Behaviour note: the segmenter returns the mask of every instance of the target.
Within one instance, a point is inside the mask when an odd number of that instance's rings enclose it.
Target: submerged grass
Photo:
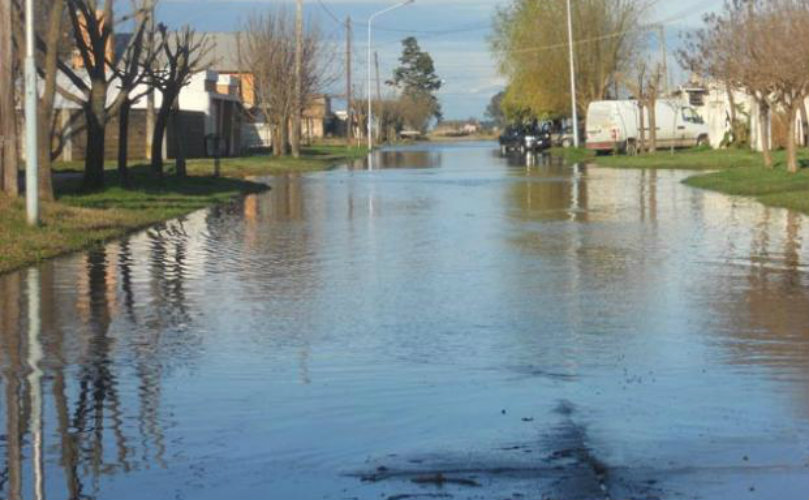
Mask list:
[[[616,155],[598,156],[584,149],[559,149],[552,150],[552,154],[560,156],[570,163],[584,162],[604,167],[617,168],[703,170],[710,170],[715,172],[696,175],[685,180],[685,185],[720,192],[726,194],[752,197],[768,206],[791,209],[809,215],[809,169],[805,169],[796,174],[786,172],[786,151],[773,152],[774,168],[770,169],[764,167],[761,153],[739,149],[717,150],[697,148],[672,152],[660,151],[653,155],[646,154],[635,156]],[[809,166],[809,151],[804,150],[799,153],[799,160],[804,167]]]
[[[366,149],[341,146],[320,146],[305,149],[301,159],[272,157],[268,155],[221,159],[221,177],[213,177],[213,160],[189,160],[188,165],[188,177],[182,180],[172,176],[173,165],[167,164],[167,175],[162,179],[152,179],[147,166],[136,166],[131,169],[131,188],[120,188],[114,163],[109,163],[105,174],[108,187],[100,191],[84,192],[80,191],[82,165],[77,163],[60,163],[54,166],[58,173],[56,180],[57,202],[42,204],[42,223],[38,228],[26,225],[24,200],[14,200],[0,194],[0,274],[56,256],[101,243],[139,229],[219,203],[223,203],[241,195],[266,189],[265,185],[243,179],[247,177],[322,170],[336,163],[362,157],[366,154]]]
[[[753,197],[763,204],[770,206],[790,209],[809,215],[809,171],[803,170],[796,174],[789,173],[782,167],[771,169],[757,166],[725,170],[708,174],[691,177],[683,182],[689,186],[716,191],[727,194]]]

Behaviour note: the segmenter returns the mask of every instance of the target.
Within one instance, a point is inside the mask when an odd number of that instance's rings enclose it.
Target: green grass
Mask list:
[[[732,169],[691,177],[683,182],[689,186],[716,191],[727,194],[753,197],[765,205],[791,209],[804,213],[809,214],[809,171],[803,170],[796,174],[790,174],[782,166],[771,170],[760,166]]]
[[[646,153],[634,156],[614,154],[597,156],[594,152],[581,148],[553,148],[550,153],[560,157],[569,163],[580,163],[584,162],[610,168],[701,170],[718,170],[734,168],[763,166],[762,154],[744,149],[737,149],[715,150],[707,148],[694,148],[677,150],[673,153],[668,150],[661,150],[653,154]],[[785,165],[786,160],[786,152],[777,150],[773,155],[777,167]],[[809,164],[809,152],[805,151],[799,154],[799,160]]]
[[[572,148],[554,147],[550,149],[550,155],[562,158],[566,162],[571,164],[580,163],[592,163],[596,160],[596,156],[594,152],[583,148]]]
[[[173,176],[174,164],[166,164],[166,176],[162,179],[152,179],[147,166],[136,165],[130,169],[131,189],[120,188],[114,162],[108,162],[105,174],[107,188],[94,192],[81,192],[81,175],[57,175],[55,181],[57,202],[42,204],[42,224],[38,227],[29,227],[25,221],[25,207],[22,199],[13,200],[0,193],[0,274],[66,253],[99,244],[136,230],[216,204],[226,202],[241,195],[266,189],[266,185],[245,180],[249,177],[322,170],[342,161],[364,157],[366,149],[349,149],[344,146],[319,146],[305,149],[301,159],[272,157],[268,155],[223,159],[221,165],[221,177],[213,177],[213,160],[188,160],[188,178],[180,179]],[[76,162],[55,164],[54,170],[65,174],[82,172],[83,165]]]
[[[355,159],[364,158],[367,154],[367,148],[347,147],[343,145],[319,145],[303,148],[301,157],[297,159],[290,156],[282,157],[275,157],[270,154],[260,154],[248,156],[225,158],[220,159],[221,176],[241,178],[268,175],[277,175],[287,173],[321,171],[341,162]],[[209,158],[202,159],[191,159],[187,161],[187,170],[190,175],[212,175],[214,171],[214,160]],[[56,162],[53,169],[58,172],[69,172],[82,173],[84,167],[83,162]],[[104,167],[108,170],[115,170],[116,162],[108,161]],[[166,162],[166,171],[173,172],[173,163]],[[133,166],[142,166],[142,161],[134,161]]]

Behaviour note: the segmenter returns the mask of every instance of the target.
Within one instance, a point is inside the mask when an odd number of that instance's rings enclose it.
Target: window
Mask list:
[[[695,112],[694,108],[682,108],[682,113],[683,121],[693,123],[700,124],[704,123],[704,122],[701,116]]]

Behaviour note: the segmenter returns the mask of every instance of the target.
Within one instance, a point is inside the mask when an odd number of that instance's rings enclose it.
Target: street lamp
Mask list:
[[[413,3],[416,0],[406,0],[404,1],[375,13],[370,16],[368,20],[368,36],[367,59],[367,80],[368,110],[367,130],[368,138],[368,145],[369,153],[373,148],[372,125],[373,118],[372,109],[372,75],[371,71],[372,65],[372,23],[375,18],[390,11]]]
[[[34,11],[33,0],[26,0],[25,12],[26,20],[26,55],[24,63],[25,91],[26,157],[26,196],[27,220],[29,225],[37,225],[39,220],[38,188],[37,107],[38,103],[37,80],[37,74],[35,58],[34,33]]]
[[[578,123],[577,101],[576,90],[576,81],[573,38],[572,11],[571,6],[571,0],[567,0],[567,19],[568,27],[569,49],[570,78],[572,110],[573,130],[574,144],[577,149],[580,145]]]

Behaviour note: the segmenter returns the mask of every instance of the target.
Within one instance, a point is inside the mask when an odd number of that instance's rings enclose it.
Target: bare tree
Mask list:
[[[725,82],[731,102],[732,122],[736,123],[733,96],[734,87],[743,90],[755,100],[758,113],[760,139],[765,165],[771,168],[773,164],[770,143],[769,121],[773,110],[786,112],[789,128],[787,140],[788,157],[787,166],[792,173],[798,171],[795,122],[809,91],[809,46],[801,41],[809,39],[809,0],[727,0],[721,13],[706,16],[703,28],[693,34],[681,56],[685,66],[709,78]]]
[[[254,76],[254,86],[258,109],[270,125],[272,132],[274,155],[286,155],[289,149],[290,128],[295,107],[294,69],[295,65],[295,40],[294,17],[283,7],[273,10],[267,10],[253,15],[244,27],[244,35],[240,41],[240,65],[251,70]],[[309,22],[304,32],[301,71],[301,108],[296,111],[302,113],[312,102],[313,97],[337,77],[331,70],[331,53],[328,46],[323,40],[317,25]]]
[[[150,84],[162,93],[162,101],[156,117],[152,145],[152,160],[151,165],[153,174],[163,176],[163,143],[166,129],[180,92],[190,81],[193,74],[206,68],[211,47],[208,39],[204,35],[199,37],[189,25],[171,33],[166,26],[161,24],[158,28],[160,39],[159,45],[160,49],[158,56],[148,70]],[[178,154],[176,171],[178,176],[185,176],[184,158]],[[183,150],[178,146],[178,152]]]
[[[64,62],[59,62],[59,68],[71,82],[75,90],[60,90],[61,95],[81,107],[85,118],[86,146],[85,171],[83,185],[85,189],[97,189],[104,186],[105,135],[107,122],[116,115],[129,95],[124,81],[119,78],[120,72],[114,59],[115,38],[114,31],[116,24],[136,19],[134,33],[139,34],[131,38],[125,50],[129,52],[134,44],[141,43],[147,16],[133,12],[116,20],[114,13],[114,0],[103,0],[103,9],[99,9],[101,0],[66,0],[73,41],[81,61],[81,69],[74,68]],[[119,93],[110,100],[109,90],[117,82]]]
[[[121,186],[126,188],[130,186],[128,170],[129,128],[129,116],[132,105],[138,101],[148,93],[151,88],[150,85],[140,93],[132,95],[136,88],[146,81],[149,75],[148,70],[153,63],[155,48],[147,45],[154,42],[155,38],[146,34],[147,24],[154,27],[153,23],[141,23],[139,27],[139,31],[133,35],[133,39],[122,56],[117,66],[112,68],[118,78],[119,90],[123,97],[118,114],[119,136],[117,169]]]
[[[796,124],[799,113],[809,93],[809,44],[805,43],[809,38],[809,0],[772,0],[767,4],[761,28],[767,31],[767,45],[761,49],[768,48],[772,50],[764,59],[763,72],[771,78],[775,101],[786,114],[788,121],[787,150],[787,170],[792,173],[797,173],[799,169],[797,157]]]

